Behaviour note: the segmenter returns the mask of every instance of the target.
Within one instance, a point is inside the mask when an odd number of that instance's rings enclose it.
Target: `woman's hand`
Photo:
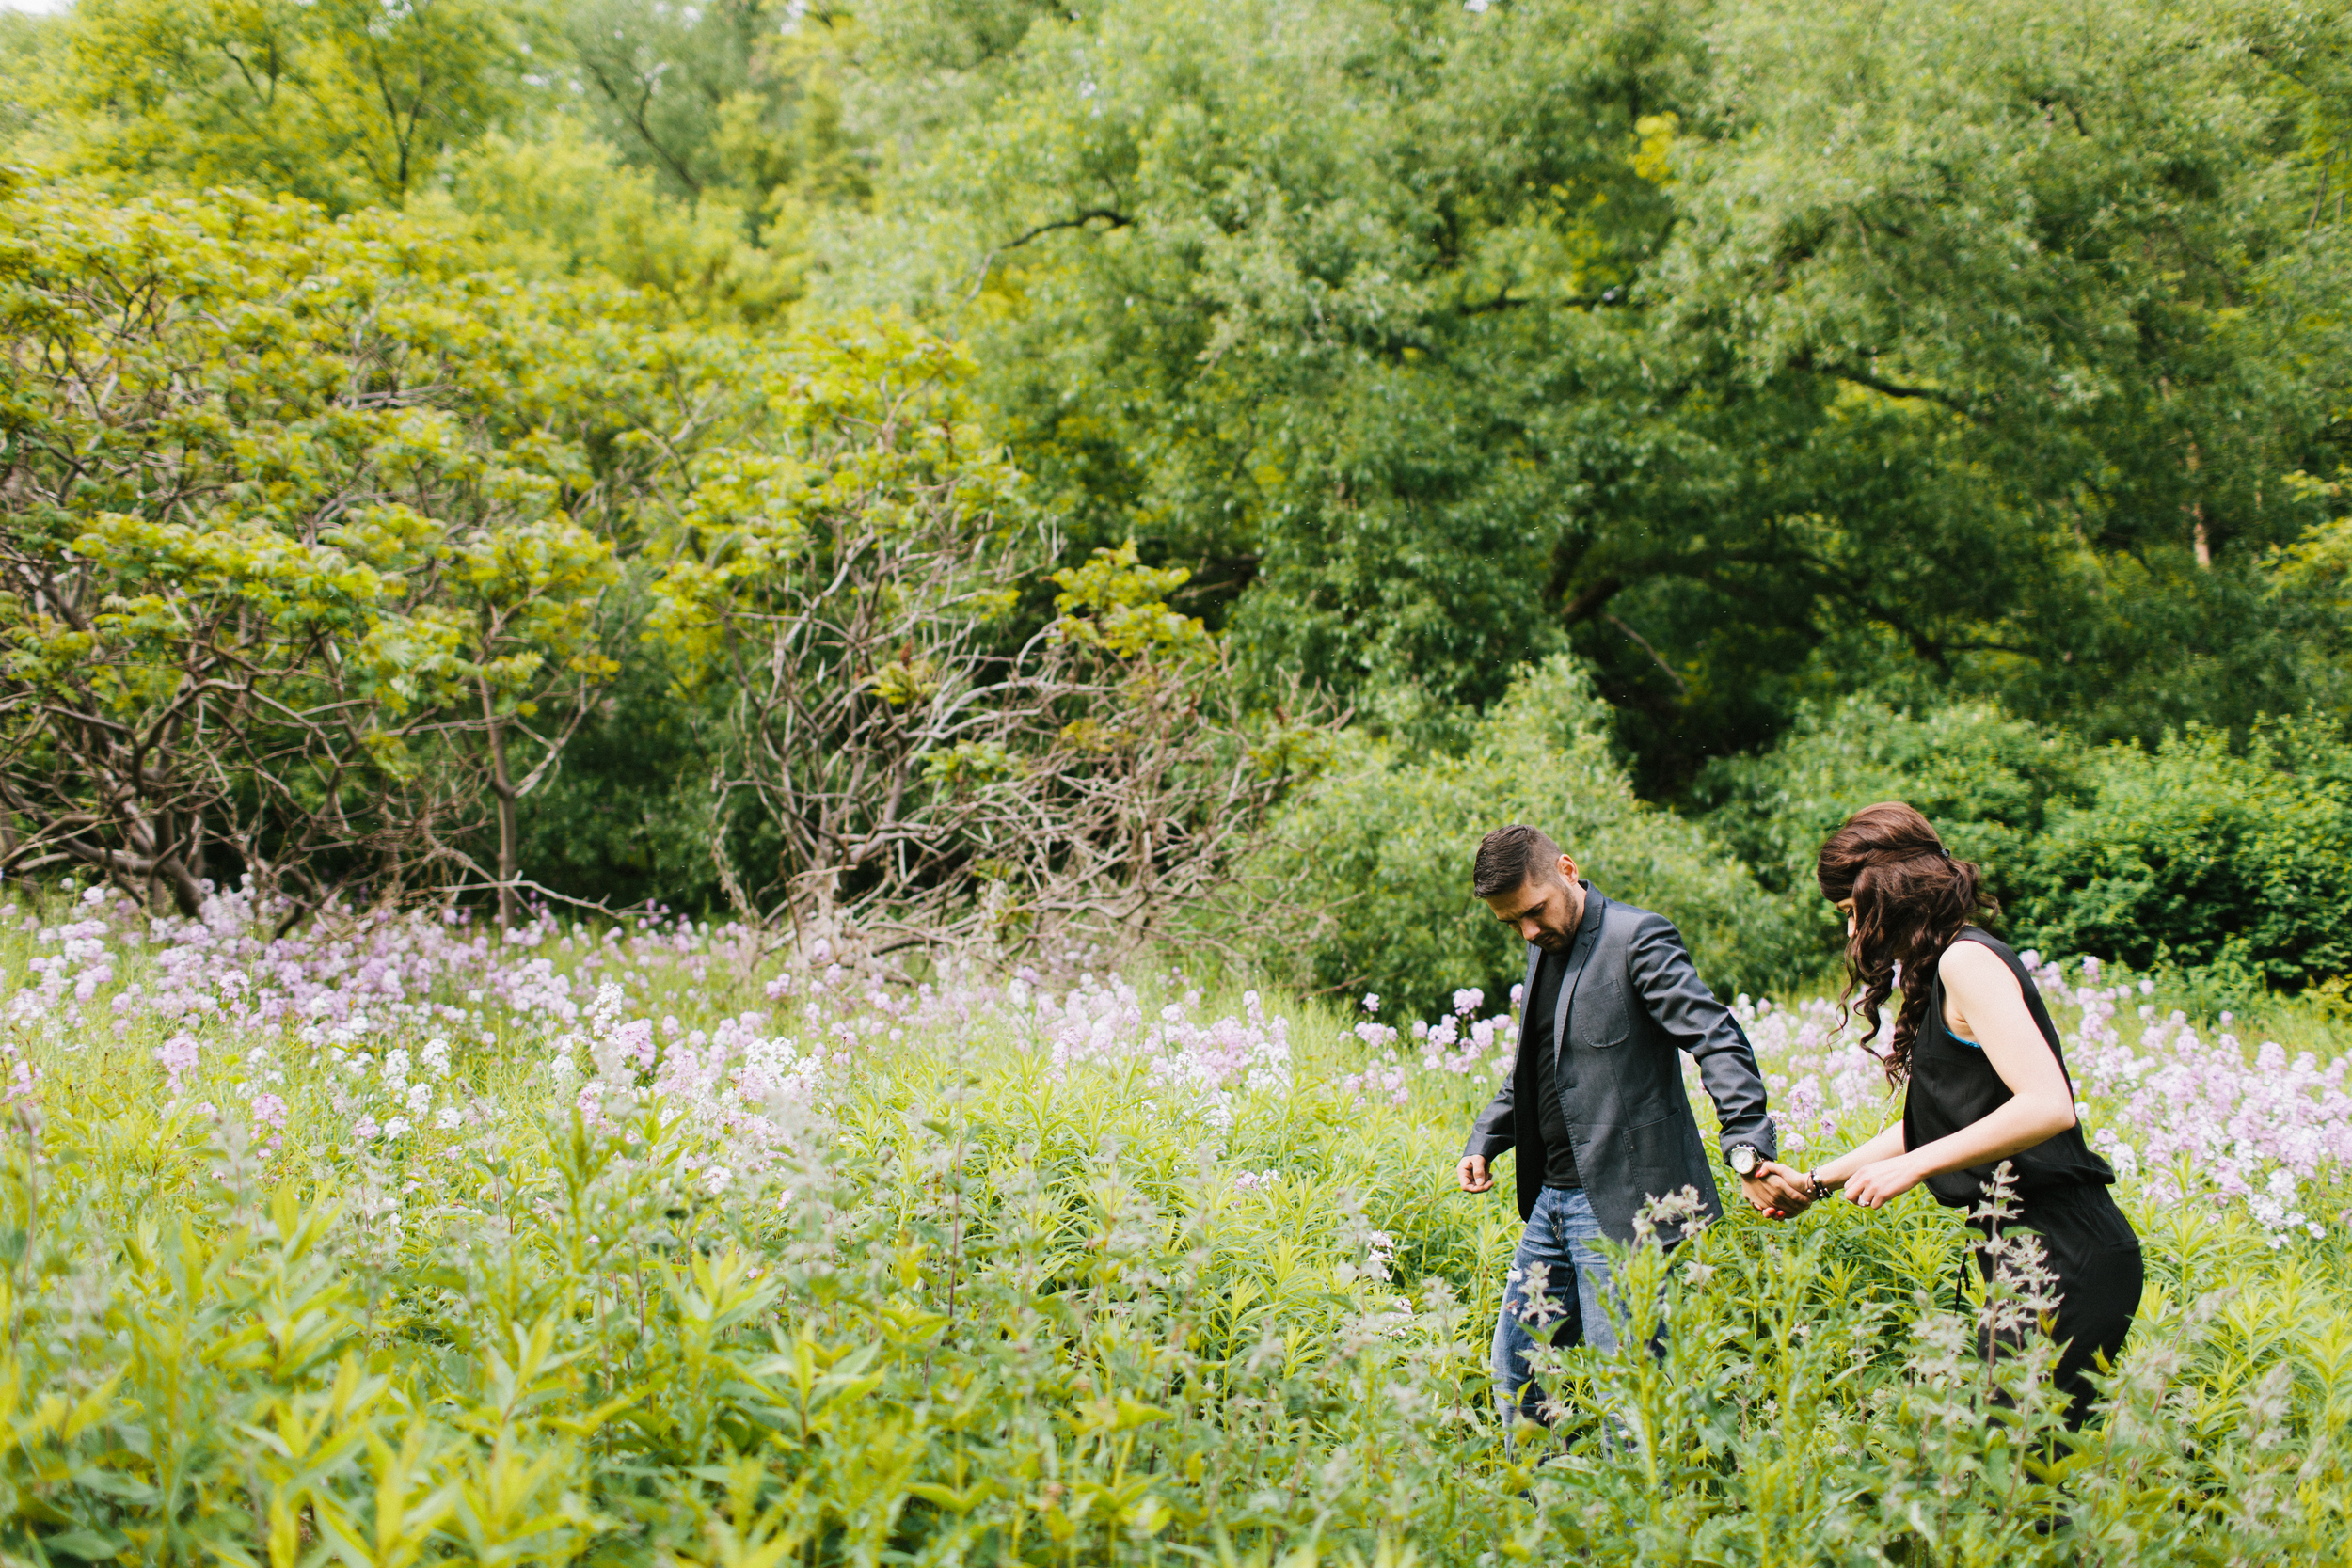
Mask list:
[[[1920,1183],[1929,1173],[1913,1154],[1905,1154],[1879,1161],[1861,1168],[1847,1180],[1844,1190],[1849,1201],[1872,1209],[1880,1208]]]

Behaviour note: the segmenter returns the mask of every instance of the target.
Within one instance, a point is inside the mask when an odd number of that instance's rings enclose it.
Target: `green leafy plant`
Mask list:
[[[1484,832],[1515,820],[1542,827],[1578,862],[1580,872],[1609,895],[1645,907],[1676,911],[1704,974],[1720,989],[1760,990],[1807,973],[1813,963],[1804,928],[1706,829],[1641,802],[1613,745],[1608,714],[1581,662],[1565,656],[1519,673],[1503,701],[1475,723],[1460,756],[1357,740],[1322,784],[1284,816],[1264,864],[1314,889],[1321,923],[1280,934],[1264,961],[1301,970],[1318,988],[1370,990],[1421,1006],[1471,982],[1500,1000],[1521,976],[1525,949],[1470,892],[1470,865]]]
[[[1070,978],[911,990],[878,968],[766,962],[745,932],[530,927],[494,957],[420,925],[357,923],[252,948],[224,915],[145,945],[127,902],[102,898],[0,923],[0,978],[54,1007],[14,1006],[0,1071],[0,1539],[14,1555],[54,1561],[780,1563],[1510,1560],[2185,1564],[2339,1556],[2351,1493],[2341,1226],[2267,1239],[2242,1205],[2122,1196],[2149,1247],[2151,1291],[2099,1419],[2074,1449],[2054,1448],[2046,1347],[1986,1364],[1974,1349],[1979,1318],[2034,1311],[2031,1271],[1955,1304],[1956,1217],[1915,1193],[1879,1215],[1831,1205],[1785,1228],[1740,1212],[1692,1237],[1672,1205],[1622,1258],[1621,1353],[1549,1352],[1563,1420],[1505,1449],[1491,1409],[1486,1352],[1514,1217],[1449,1186],[1461,1102],[1445,1072],[1367,1104],[1345,1083],[1364,1053],[1325,1008]],[[240,1022],[169,1003],[250,973],[246,996],[330,974],[329,1005]],[[70,940],[113,954],[88,1002],[122,1030],[69,1022],[75,990],[29,966]],[[1283,1071],[1203,1094],[1191,1078],[1240,1041]],[[408,976],[399,1003],[356,977],[391,962]],[[558,980],[602,989],[564,1023]]]

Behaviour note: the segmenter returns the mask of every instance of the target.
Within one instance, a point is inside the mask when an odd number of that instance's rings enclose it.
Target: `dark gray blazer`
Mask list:
[[[1777,1151],[1773,1125],[1766,1115],[1766,1090],[1749,1043],[1734,1016],[1703,984],[1673,923],[1658,914],[1607,899],[1586,884],[1586,909],[1568,955],[1554,1018],[1555,1084],[1574,1143],[1577,1167],[1604,1234],[1630,1243],[1635,1214],[1647,1199],[1695,1186],[1712,1217],[1722,1213],[1712,1170],[1682,1079],[1677,1049],[1691,1053],[1718,1112],[1724,1150],[1746,1142],[1769,1159]],[[1509,1078],[1474,1124],[1463,1152],[1491,1158],[1517,1147],[1517,1187],[1523,1219],[1533,1212],[1546,1163],[1542,1132],[1530,1100],[1533,1065],[1523,1051]],[[1533,996],[1539,948],[1529,944],[1524,996]]]

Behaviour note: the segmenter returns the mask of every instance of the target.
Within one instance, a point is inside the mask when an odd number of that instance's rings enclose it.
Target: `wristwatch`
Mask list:
[[[1744,1180],[1754,1173],[1759,1162],[1759,1153],[1755,1146],[1743,1143],[1732,1147],[1726,1156],[1728,1165],[1735,1174]]]

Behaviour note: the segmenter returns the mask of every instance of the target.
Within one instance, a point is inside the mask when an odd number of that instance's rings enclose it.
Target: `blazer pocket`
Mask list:
[[[1571,1004],[1569,1033],[1571,1040],[1591,1049],[1608,1049],[1623,1044],[1631,1033],[1631,1020],[1624,1003],[1622,990],[1613,983],[1588,980],[1580,985]]]

